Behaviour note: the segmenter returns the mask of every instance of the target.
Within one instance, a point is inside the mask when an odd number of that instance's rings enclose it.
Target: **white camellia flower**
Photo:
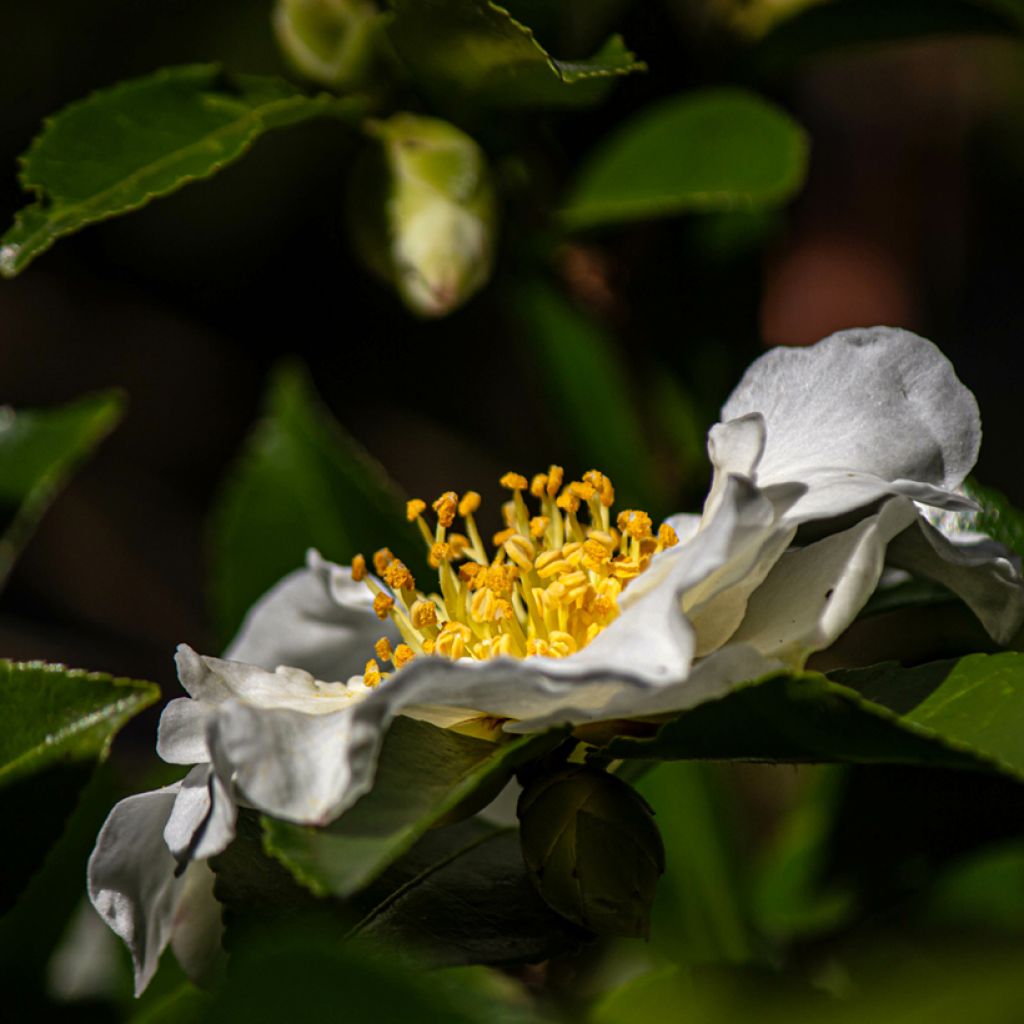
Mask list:
[[[850,624],[873,593],[887,564],[935,579],[962,597],[997,641],[1006,642],[1024,619],[1024,590],[1014,565],[998,547],[961,544],[925,519],[921,509],[962,512],[974,506],[959,488],[978,455],[980,424],[976,403],[935,345],[905,331],[878,328],[840,332],[807,349],[774,349],[751,365],[708,436],[714,479],[702,514],[672,517],[656,532],[645,513],[629,509],[611,520],[612,483],[596,470],[567,484],[558,466],[530,481],[511,473],[501,481],[512,493],[496,556],[486,551],[473,518],[480,496],[445,494],[435,502],[436,527],[427,526],[424,502],[408,503],[440,575],[438,594],[423,593],[404,564],[386,550],[375,554],[373,576],[361,558],[345,569],[311,554],[306,568],[287,577],[253,608],[224,660],[179,649],[179,676],[189,696],[170,702],[161,721],[158,749],[164,760],[194,766],[180,785],[123,800],[110,814],[90,863],[90,895],[101,914],[132,949],[141,990],[183,916],[187,874],[230,843],[238,803],[297,823],[324,824],[340,815],[372,787],[377,756],[389,721],[402,712],[461,730],[523,732],[680,712],[772,671],[801,668],[810,654],[828,647]],[[539,501],[539,514],[531,515],[526,497]],[[466,534],[451,532],[458,516]]]

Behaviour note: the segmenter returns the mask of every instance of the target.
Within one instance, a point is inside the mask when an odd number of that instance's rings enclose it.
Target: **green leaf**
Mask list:
[[[316,547],[328,558],[344,564],[356,554],[390,546],[416,571],[423,541],[406,520],[402,495],[380,466],[342,428],[323,405],[302,368],[285,364],[274,373],[268,389],[265,417],[255,427],[215,506],[212,528],[212,598],[217,621],[224,641],[234,633],[248,608],[280,578],[303,564],[307,548]]]
[[[172,192],[192,181],[208,177],[244,155],[264,131],[322,115],[350,119],[362,113],[362,101],[323,95],[310,97],[283,80],[270,77],[225,74],[217,65],[189,65],[163,69],[149,76],[121,83],[72,104],[49,120],[21,159],[20,184],[34,195],[34,202],[18,214],[14,225],[0,241],[0,273],[12,278],[60,238],[85,226],[139,208],[152,199]]]
[[[996,489],[984,486],[969,478],[964,485],[965,492],[978,503],[980,509],[973,520],[968,519],[965,523],[966,528],[976,530],[989,536],[1003,544],[1018,556],[1024,558],[1024,513],[1014,507],[1008,499]]]
[[[18,553],[69,475],[115,426],[122,415],[123,401],[117,393],[109,392],[83,398],[58,408],[18,411],[0,407],[0,582],[2,586]]]
[[[4,843],[0,861],[0,908],[6,908],[41,862],[47,848],[58,834],[97,762],[105,759],[115,735],[125,723],[160,697],[156,685],[35,662],[17,663],[4,660],[0,662],[0,817],[5,821],[19,823],[16,840]]]
[[[669,98],[645,110],[614,130],[584,162],[561,213],[564,222],[573,229],[673,215],[690,211],[752,210],[785,202],[800,189],[806,173],[808,146],[805,133],[790,116],[764,99],[738,89],[711,89]]]
[[[507,782],[518,764],[557,743],[549,737],[525,737],[499,745],[406,717],[399,717],[391,726],[383,745],[373,789],[339,819],[325,828],[304,827],[264,818],[265,848],[316,894],[346,897],[366,886],[416,842],[428,829],[453,812],[475,810],[489,801]]]
[[[576,766],[538,779],[523,791],[519,803],[523,857],[535,887],[548,905],[571,921],[600,935],[648,937],[649,919],[658,879],[665,869],[665,852],[652,810],[632,787],[607,772]]]
[[[951,662],[938,662],[908,670],[893,663],[837,673],[835,682],[819,674],[776,675],[738,687],[726,696],[699,706],[662,726],[654,737],[646,739],[616,739],[606,749],[607,756],[673,760],[730,759],[791,762],[809,761],[911,764],[980,769],[1024,777],[1024,655],[1010,652],[993,655],[976,654]]]
[[[404,880],[363,919],[354,931],[355,936],[415,951],[435,967],[480,964],[498,965],[540,961],[576,949],[589,935],[550,909],[537,894],[526,873],[517,829],[494,828],[475,818],[427,833],[399,867]]]
[[[513,305],[524,325],[523,337],[529,341],[547,392],[552,416],[565,433],[577,459],[607,473],[615,484],[619,504],[657,505],[664,497],[651,454],[652,448],[629,388],[628,376],[611,339],[602,326],[577,309],[549,285],[538,282],[520,288]]]
[[[646,69],[618,36],[611,37],[589,60],[556,60],[540,45],[529,28],[515,20],[506,9],[488,0],[391,0],[394,17],[388,31],[393,45],[418,82],[440,100],[471,99],[474,104],[500,106],[548,105],[553,106],[583,105],[600,101],[614,78]]]

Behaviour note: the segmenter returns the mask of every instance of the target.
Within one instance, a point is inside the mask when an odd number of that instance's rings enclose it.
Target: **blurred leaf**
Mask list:
[[[0,408],[0,524],[0,586],[6,578],[19,551],[69,475],[114,427],[121,417],[123,401],[115,392],[86,397],[58,408],[16,411],[6,407]]]
[[[833,761],[930,765],[993,770],[1024,780],[1024,655],[1009,652],[995,655],[976,654],[951,662],[938,662],[908,670],[894,663],[836,673],[837,682],[815,673],[770,676],[739,687],[721,698],[707,702],[663,725],[652,739],[615,739],[604,752],[611,757],[637,757],[647,759],[733,759],[790,762]]]
[[[265,848],[315,894],[346,897],[364,887],[415,843],[424,832],[454,811],[473,812],[491,800],[509,780],[517,764],[552,745],[548,737],[524,737],[499,745],[406,717],[398,717],[392,725],[384,741],[373,788],[339,819],[325,828],[304,827],[264,818]]]
[[[223,640],[229,640],[250,606],[284,575],[303,564],[307,548],[316,547],[328,558],[345,564],[356,554],[389,545],[416,571],[423,542],[405,518],[403,497],[381,467],[346,433],[320,401],[304,369],[286,364],[273,373],[268,390],[265,416],[253,429],[233,473],[227,479],[214,510],[212,526],[212,601]]]
[[[622,365],[611,338],[600,325],[575,308],[553,288],[537,281],[518,290],[514,306],[523,324],[522,336],[529,340],[550,403],[551,415],[564,431],[580,462],[592,464],[609,475],[615,485],[619,504],[657,505],[663,501],[660,478],[654,468],[651,445],[630,391],[627,369]]]
[[[0,910],[6,909],[41,862],[48,847],[58,835],[97,762],[105,759],[114,736],[126,722],[158,699],[160,690],[153,684],[35,662],[17,663],[0,660],[0,815],[4,821],[18,823],[16,840],[5,842],[0,857]]]
[[[1024,844],[1020,839],[993,846],[967,856],[948,867],[930,888],[923,919],[931,926],[989,931],[995,929],[1019,933],[1024,931]]]
[[[499,829],[474,819],[427,833],[411,852],[408,865],[399,865],[406,879],[364,918],[353,932],[356,936],[415,951],[436,967],[475,964],[501,965],[540,961],[576,949],[589,935],[550,909],[537,894],[526,873],[517,829]],[[407,877],[410,865],[423,865],[417,874]]]
[[[643,70],[647,67],[632,54],[619,36],[613,36],[588,60],[557,61],[539,44],[530,28],[519,23],[502,7],[487,0],[389,0],[395,16],[388,31],[393,45],[417,80],[442,102],[468,98],[475,104],[501,106],[553,105],[558,106],[591,104],[600,100],[615,77]]]
[[[802,187],[807,165],[807,139],[802,129],[788,114],[760,97],[737,89],[712,89],[672,97],[642,111],[610,133],[583,164],[561,214],[568,227],[578,228],[673,215],[688,211],[750,210],[787,201]]]
[[[267,130],[319,116],[351,118],[362,113],[362,101],[325,95],[310,97],[283,80],[270,77],[226,74],[217,65],[189,65],[163,69],[149,76],[117,84],[74,103],[46,121],[43,128],[21,160],[20,184],[35,196],[34,202],[20,211],[14,225],[0,241],[0,273],[12,278],[59,238],[85,226],[136,209],[195,180],[208,177],[245,154],[259,136]]]
[[[631,786],[607,772],[584,767],[574,767],[542,777],[525,787],[518,804],[523,857],[534,885],[549,907],[580,926],[603,936],[648,937],[650,912],[658,880],[665,868],[665,850],[650,807]]]
[[[970,34],[1019,34],[1024,27],[1024,6],[1017,0],[898,0],[830,0],[797,10],[793,15],[774,22],[765,18],[772,27],[749,56],[753,65],[762,72],[774,73],[792,70],[794,64],[828,51],[933,35]]]
[[[999,541],[1017,555],[1024,559],[1024,513],[1014,507],[1010,501],[996,489],[984,486],[970,478],[964,485],[965,492],[979,504],[980,509],[973,521],[966,525]]]
[[[129,1018],[129,1024],[199,1024],[211,997],[191,983],[186,981],[158,1001],[146,1007]]]
[[[652,944],[659,953],[678,962],[749,962],[761,954],[749,912],[749,887],[743,873],[739,851],[738,808],[726,780],[714,765],[662,764],[643,778],[636,788],[650,802],[666,848],[665,873],[658,886],[652,914]]]

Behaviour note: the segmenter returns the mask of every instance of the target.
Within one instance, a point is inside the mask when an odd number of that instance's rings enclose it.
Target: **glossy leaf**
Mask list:
[[[785,202],[802,186],[807,166],[807,139],[802,129],[789,115],[764,99],[738,89],[711,89],[673,97],[647,108],[609,134],[583,164],[565,202],[561,217],[569,227],[580,228],[666,216],[692,211],[752,210]]]
[[[0,661],[0,814],[5,821],[19,823],[17,841],[5,842],[0,860],[0,907],[6,907],[42,861],[46,849],[58,834],[97,762],[105,760],[115,734],[134,716],[157,700],[160,692],[154,684],[123,679],[36,662],[20,663]]]
[[[265,848],[317,895],[348,896],[367,885],[441,819],[459,810],[470,812],[488,802],[508,782],[516,765],[552,744],[547,737],[525,737],[500,745],[402,716],[393,723],[384,742],[372,791],[335,822],[324,828],[304,827],[264,818]]]
[[[583,60],[558,60],[548,54],[529,28],[513,18],[505,8],[488,0],[390,0],[394,16],[389,32],[393,45],[418,82],[443,101],[470,100],[475,104],[508,107],[538,105],[561,106],[589,104],[601,100],[613,78],[643,70],[646,66],[629,51],[620,37],[612,36],[591,58]]]
[[[232,635],[250,606],[280,578],[303,564],[307,548],[316,546],[326,558],[345,564],[356,554],[390,546],[414,568],[423,543],[404,515],[404,499],[381,467],[347,434],[322,404],[304,370],[292,365],[280,367],[270,381],[264,418],[254,428],[233,472],[225,484],[214,511],[212,597],[216,617],[225,641]]]
[[[576,949],[589,935],[550,909],[536,893],[524,868],[518,830],[495,828],[475,818],[427,833],[391,877],[402,882],[366,915],[354,931],[355,936],[415,951],[436,967],[475,964],[498,965],[540,961]]]
[[[989,536],[1003,544],[1018,556],[1024,559],[1024,513],[1014,507],[1010,501],[996,489],[983,486],[973,479],[969,479],[965,484],[965,492],[979,504],[980,508],[973,522],[974,529]]]
[[[35,199],[17,215],[15,224],[0,241],[0,274],[13,277],[60,238],[85,226],[136,209],[195,180],[208,177],[245,154],[260,135],[267,130],[318,116],[353,118],[362,110],[360,101],[323,95],[312,98],[284,80],[269,77],[227,74],[215,65],[190,65],[163,69],[149,76],[120,83],[74,103],[48,120],[21,160],[20,183]]]
[[[615,739],[607,749],[608,756],[672,759],[735,759],[788,762],[841,761],[860,763],[892,763],[982,769],[1024,778],[1024,654],[1004,653],[995,655],[973,655],[951,662],[939,662],[907,670],[893,663],[839,673],[834,681],[815,673],[771,676],[738,688],[722,698],[706,703],[662,726],[652,739]]]
[[[632,787],[607,772],[580,767],[541,777],[523,790],[518,807],[524,860],[535,887],[548,905],[571,921],[600,935],[648,937],[649,919],[657,882],[665,867],[665,851],[651,809]]]
[[[0,585],[5,580],[19,551],[71,472],[116,425],[121,417],[123,402],[115,392],[86,397],[58,408],[16,411],[9,408],[0,408],[0,537]]]

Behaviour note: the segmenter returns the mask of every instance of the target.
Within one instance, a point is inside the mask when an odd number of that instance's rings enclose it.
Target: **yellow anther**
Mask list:
[[[550,518],[546,516],[537,516],[530,519],[529,525],[531,537],[538,539],[544,535],[550,523]]]
[[[382,576],[388,566],[393,561],[395,557],[389,548],[385,547],[374,553],[373,558],[373,562],[375,570],[378,576]]]
[[[606,550],[610,552],[614,550],[617,544],[616,538],[610,533],[600,530],[593,529],[588,532],[588,540],[601,544]]]
[[[527,654],[533,656],[545,656],[549,654],[549,644],[543,639],[533,638],[527,641]]]
[[[428,563],[432,568],[437,569],[442,563],[450,561],[454,556],[450,543],[441,542],[432,544],[428,556]]]
[[[583,501],[588,501],[595,495],[596,491],[595,487],[588,482],[582,481],[572,481],[569,486],[569,490],[577,497]]]
[[[452,491],[445,492],[434,502],[432,507],[437,514],[440,525],[445,528],[450,527],[454,521],[456,513],[458,509],[458,497],[456,493]]]
[[[393,661],[395,665],[399,669],[410,662],[415,659],[415,653],[409,645],[402,643],[395,648],[393,656]]]
[[[460,566],[458,572],[460,579],[472,586],[474,580],[484,569],[484,567],[474,562],[471,562],[464,565]]]
[[[526,537],[519,534],[514,534],[504,542],[504,548],[510,560],[517,565],[525,572],[529,572],[533,567],[533,560],[535,556],[535,548],[531,541]]]
[[[542,578],[546,578],[555,574],[560,571],[560,567],[563,563],[561,551],[544,551],[537,558],[535,562],[534,568]],[[569,563],[564,563],[567,569]]]
[[[434,654],[435,650],[435,641],[432,639],[423,640],[423,649],[425,654],[430,655]]]
[[[570,490],[566,490],[556,499],[556,503],[559,508],[568,512],[574,513],[580,508],[580,499],[574,494]]]
[[[461,559],[470,546],[470,541],[466,536],[456,533],[450,533],[447,537],[452,559]]]
[[[600,500],[603,507],[609,508],[614,504],[615,498],[615,491],[611,481],[608,477],[604,477],[600,491]]]
[[[375,659],[371,659],[366,663],[363,677],[365,685],[369,687],[375,687],[380,684],[382,678],[379,666]]]
[[[616,609],[614,600],[605,595],[595,593],[589,610],[594,617],[601,620],[605,619],[612,615]]]
[[[511,593],[518,576],[518,571],[516,567],[504,564],[489,566],[481,580],[481,583],[499,595],[507,596]]]
[[[458,512],[460,516],[465,517],[474,514],[479,508],[481,504],[481,496],[476,491],[467,491],[463,496],[458,505]]]
[[[374,648],[377,656],[381,661],[386,662],[391,660],[393,652],[390,641],[387,637],[381,637],[376,643]]]
[[[640,565],[635,561],[624,556],[620,556],[612,560],[611,564],[611,570],[614,576],[621,580],[628,580],[636,577],[640,571]]]
[[[502,476],[499,482],[501,486],[507,489],[515,491],[524,490],[529,486],[526,477],[514,472],[508,472]]]
[[[395,603],[392,597],[383,593],[379,593],[374,597],[373,607],[375,614],[382,620],[387,619],[389,614]]]
[[[426,503],[420,499],[413,499],[406,502],[406,515],[409,522],[415,521],[426,509]]]
[[[354,581],[362,581],[367,576],[367,568],[365,559],[363,555],[358,554],[351,560],[351,576]]]
[[[546,488],[548,497],[554,498],[558,494],[561,489],[564,478],[564,470],[561,466],[551,465],[548,471]]]
[[[513,606],[509,601],[500,598],[495,601],[494,621],[498,622],[507,621],[514,617],[515,613]]]
[[[502,504],[501,510],[502,519],[506,527],[515,527],[516,507],[514,501],[509,501]]]
[[[409,569],[400,560],[396,559],[384,569],[383,576],[386,583],[394,590],[414,590],[416,586],[415,580]]]
[[[538,499],[543,499],[546,493],[546,487],[548,478],[547,474],[539,473],[534,476],[530,483],[530,492],[532,496]]]
[[[652,522],[648,514],[640,510],[625,510],[617,516],[617,525],[619,530],[638,540],[650,537],[652,533]]]
[[[671,525],[667,523],[662,523],[658,532],[658,543],[661,548],[669,548],[675,546],[680,542],[677,533]]]
[[[639,546],[641,557],[641,562],[647,559],[657,551],[658,545],[657,541],[652,537],[646,537],[640,541]]]
[[[505,633],[492,640],[491,651],[491,656],[507,656],[513,653],[514,645],[514,640],[511,634]]]
[[[472,638],[472,631],[464,624],[451,621],[446,623],[436,640],[434,648],[435,652],[456,661],[465,654],[466,646]]]
[[[475,591],[470,601],[470,614],[476,622],[484,623],[492,621],[496,605],[497,599],[493,591],[485,588]]]
[[[610,548],[595,538],[592,537],[583,544],[584,553],[591,558],[600,562],[608,560],[610,556]]]
[[[501,547],[511,537],[515,535],[515,530],[511,527],[506,528],[506,529],[494,534],[492,538],[492,543],[497,547]]]
[[[575,640],[569,633],[561,631],[552,631],[549,640],[551,656],[558,657],[566,657],[574,653],[578,650],[578,646]]]
[[[425,599],[421,599],[414,602],[410,610],[411,622],[416,629],[421,630],[436,625],[437,621],[437,608],[433,602]]]

